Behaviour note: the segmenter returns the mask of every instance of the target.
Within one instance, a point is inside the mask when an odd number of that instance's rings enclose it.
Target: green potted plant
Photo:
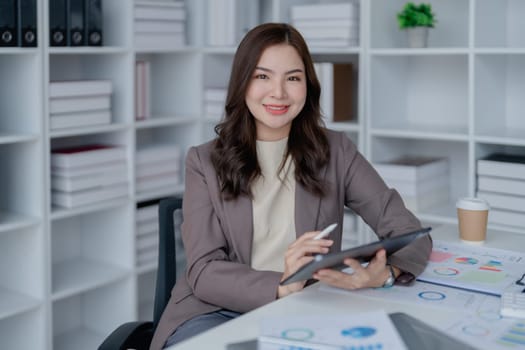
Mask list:
[[[409,1],[397,15],[398,24],[400,29],[406,30],[408,38],[409,47],[416,48],[427,47],[428,33],[429,28],[433,28],[436,22],[435,14],[432,12],[432,8],[430,4],[422,3],[417,5]]]

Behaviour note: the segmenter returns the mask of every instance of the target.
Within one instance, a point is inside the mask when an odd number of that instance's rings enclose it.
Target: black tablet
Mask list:
[[[313,273],[324,268],[329,268],[341,270],[348,267],[342,262],[347,258],[352,258],[358,260],[363,263],[371,260],[379,249],[385,249],[388,256],[399,250],[410,243],[417,238],[427,235],[432,227],[428,227],[419,230],[390,238],[386,238],[381,240],[364,245],[337,252],[325,254],[317,254],[312,261],[306,264],[293,274],[288,277],[279,284],[283,285],[312,278]]]

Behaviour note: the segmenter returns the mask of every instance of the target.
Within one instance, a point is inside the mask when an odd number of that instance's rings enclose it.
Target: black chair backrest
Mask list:
[[[174,213],[178,211],[182,212],[182,198],[174,197],[162,199],[159,203],[159,249],[158,266],[154,304],[153,329],[156,329],[162,314],[170,298],[171,292],[176,280],[176,247],[175,230],[180,227],[180,222],[174,221]]]

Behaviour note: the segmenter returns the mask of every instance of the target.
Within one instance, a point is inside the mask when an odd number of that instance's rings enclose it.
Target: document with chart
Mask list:
[[[525,254],[517,252],[492,248],[486,248],[482,246],[471,246],[463,244],[447,243],[440,241],[435,241],[428,265],[425,270],[417,279],[421,281],[465,289],[499,296],[506,290],[522,290],[524,286],[517,282],[521,280],[525,271]]]
[[[339,315],[284,316],[269,317],[262,320],[259,341],[264,345],[262,349],[282,349],[284,345],[297,349],[387,349],[406,349],[405,344],[385,311],[371,311],[367,312],[350,313],[346,312]],[[280,344],[280,347],[275,347],[274,344]]]

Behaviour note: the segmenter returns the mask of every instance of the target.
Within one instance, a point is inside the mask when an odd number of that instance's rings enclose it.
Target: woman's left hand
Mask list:
[[[389,269],[386,265],[387,260],[385,250],[383,248],[377,252],[375,256],[365,268],[357,260],[348,258],[344,260],[344,263],[353,269],[353,273],[350,274],[336,270],[330,269],[322,269],[316,272],[313,276],[316,279],[329,285],[336,287],[350,290],[373,287],[381,287],[389,277]]]

